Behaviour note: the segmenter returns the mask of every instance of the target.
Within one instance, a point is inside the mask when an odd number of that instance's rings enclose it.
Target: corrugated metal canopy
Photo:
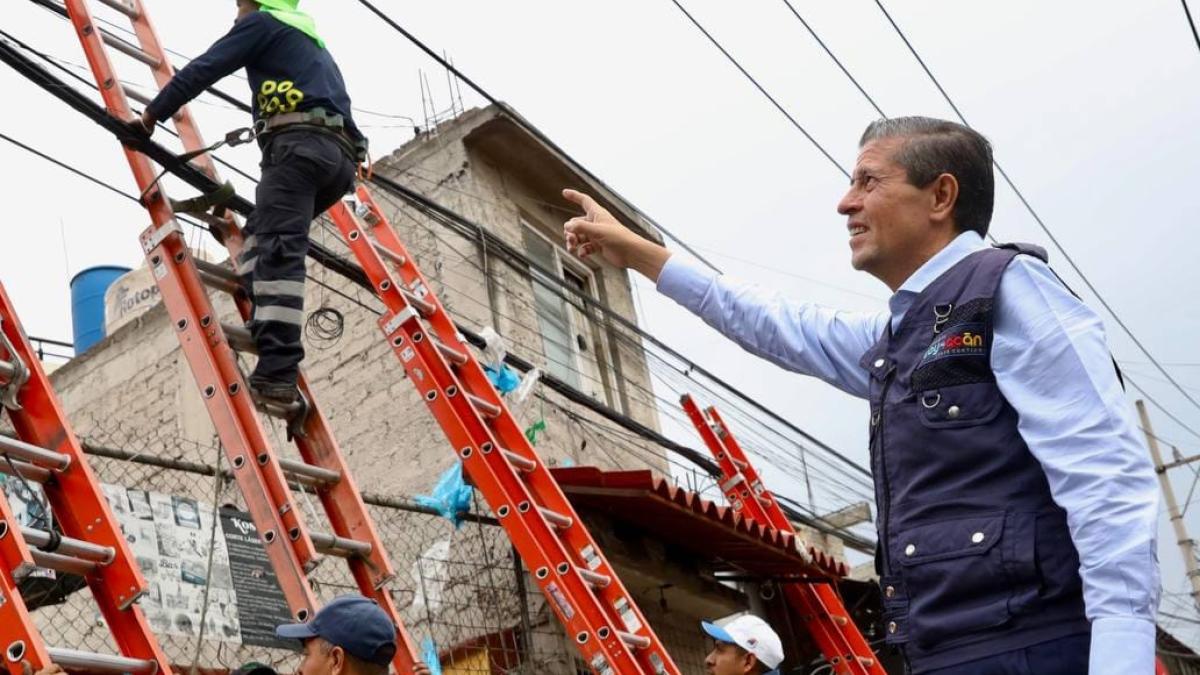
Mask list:
[[[844,562],[836,560],[793,536],[748,520],[729,507],[717,505],[693,492],[674,485],[666,478],[649,470],[623,471],[605,471],[592,467],[553,468],[552,473],[571,502],[580,510],[596,512],[639,527],[664,542],[688,551],[707,560],[716,570],[738,572],[754,576],[775,577],[800,575],[845,576],[847,568]]]

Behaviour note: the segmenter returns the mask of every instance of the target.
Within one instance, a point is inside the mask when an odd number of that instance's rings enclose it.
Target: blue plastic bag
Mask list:
[[[421,659],[428,667],[431,675],[442,675],[442,670],[436,646],[431,637],[425,637],[422,642],[421,651]]]
[[[485,373],[493,385],[503,395],[515,390],[520,384],[521,380],[514,370],[510,368],[507,364],[501,364],[499,368],[489,365],[484,366]]]
[[[441,475],[433,490],[432,495],[418,495],[414,498],[420,505],[437,510],[439,514],[451,521],[457,529],[462,523],[460,514],[469,512],[471,506],[473,490],[471,486],[467,485],[463,476],[463,469],[461,461],[456,461],[450,468]]]

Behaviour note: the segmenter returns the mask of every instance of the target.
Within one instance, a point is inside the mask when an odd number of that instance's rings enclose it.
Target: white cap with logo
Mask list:
[[[723,620],[718,623],[702,622],[702,626],[705,632],[714,639],[724,642],[735,644],[755,656],[769,668],[777,668],[785,659],[780,639],[773,629],[762,619],[750,614],[742,614],[730,620]]]

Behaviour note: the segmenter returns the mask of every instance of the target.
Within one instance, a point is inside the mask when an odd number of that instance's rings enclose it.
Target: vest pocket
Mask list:
[[[948,641],[1002,625],[1009,621],[1012,615],[1009,601],[1013,594],[1010,565],[1004,560],[1005,513],[995,512],[990,514],[929,523],[898,532],[893,542],[893,560],[899,561],[908,597],[909,637],[924,649],[933,649]]]
[[[941,429],[967,427],[990,422],[998,416],[1002,409],[1004,400],[997,386],[993,383],[975,383],[948,386],[922,391],[913,392],[919,405],[919,419],[926,428]]]

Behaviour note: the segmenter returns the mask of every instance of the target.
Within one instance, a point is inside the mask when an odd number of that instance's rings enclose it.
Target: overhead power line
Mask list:
[[[1198,33],[1196,24],[1192,16],[1186,0],[1180,0],[1184,10],[1186,19],[1198,49],[1200,49],[1200,33]]]
[[[744,68],[741,64],[678,0],[670,0],[684,15],[742,74],[765,97],[775,106],[794,127],[804,135],[815,148],[849,180],[850,174],[810,133],[775,97],[771,95],[759,81]]]
[[[460,80],[490,103],[508,111],[516,123],[570,161],[592,180],[614,194],[618,194],[610,186],[577,161],[557,144],[535,127],[527,122],[507,105],[489,93],[455,66],[390,17],[369,0],[357,0],[366,8]],[[665,236],[714,271],[721,273],[720,269],[643,211],[632,205],[634,211]]]
[[[1196,408],[1200,410],[1200,404],[1163,366],[1137,337],[1093,284],[1025,197],[998,161],[992,162],[1003,179],[1033,218],[1040,228],[1091,292],[1130,339],[1177,391]],[[964,125],[971,126],[963,114],[880,0],[874,0],[877,6],[944,99]]]

